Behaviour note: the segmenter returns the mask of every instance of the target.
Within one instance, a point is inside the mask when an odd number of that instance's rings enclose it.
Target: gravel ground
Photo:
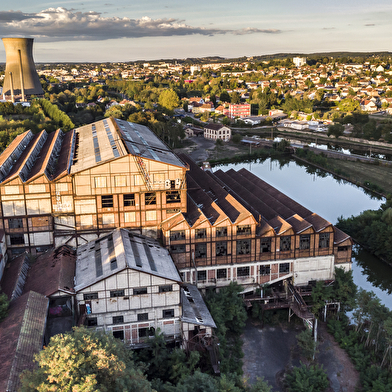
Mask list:
[[[294,366],[300,366],[300,360],[305,361],[300,357],[296,342],[296,334],[303,330],[303,326],[292,324],[277,326],[265,326],[261,329],[261,323],[254,320],[248,319],[242,338],[244,343],[243,348],[244,355],[243,362],[244,377],[248,384],[253,384],[259,377],[263,377],[272,387],[274,392],[284,391],[282,380],[284,372]],[[327,330],[325,324],[319,323],[319,352],[316,361],[324,367],[330,381],[330,387],[328,392],[355,392],[355,388],[359,381],[359,374],[354,367],[345,351],[339,347]]]

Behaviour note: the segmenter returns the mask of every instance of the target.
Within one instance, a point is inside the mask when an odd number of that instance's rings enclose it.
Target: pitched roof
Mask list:
[[[74,279],[76,260],[76,251],[71,247],[67,245],[63,245],[55,249],[53,249],[38,257],[31,267],[26,282],[24,292],[32,290],[48,297],[60,291],[68,293],[74,293]]]
[[[17,299],[10,304],[8,315],[0,324],[0,340],[1,344],[0,357],[0,391],[19,391],[20,385],[19,377],[22,371],[26,370],[32,370],[35,366],[34,357],[42,348],[49,300],[40,294],[30,291]]]

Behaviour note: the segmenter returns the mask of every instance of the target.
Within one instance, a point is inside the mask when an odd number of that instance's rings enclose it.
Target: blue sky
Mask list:
[[[34,62],[109,62],[213,56],[234,57],[281,53],[305,53],[339,51],[392,51],[392,2],[388,0],[343,0],[330,0],[323,3],[307,0],[296,1],[290,0],[245,0],[233,2],[220,0],[191,2],[172,0],[147,0],[141,1],[119,0],[47,1],[18,0],[14,9],[0,8],[0,37],[34,37]],[[5,61],[4,46],[0,45],[0,63]]]

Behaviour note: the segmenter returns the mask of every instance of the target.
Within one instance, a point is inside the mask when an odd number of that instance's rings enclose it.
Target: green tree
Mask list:
[[[341,311],[344,312],[352,310],[356,306],[357,291],[357,287],[353,280],[353,270],[346,271],[342,268],[335,268],[335,280],[333,284],[333,296],[334,300],[339,301],[341,305]]]
[[[315,341],[311,331],[307,329],[296,335],[297,343],[297,344],[305,358],[309,360],[311,360],[316,352],[318,344],[319,343]]]
[[[247,392],[270,392],[272,391],[272,387],[262,378],[258,378],[255,384],[254,384],[246,389]]]
[[[163,90],[159,96],[159,97],[158,101],[161,106],[170,112],[171,112],[180,105],[180,101],[178,96],[176,92],[172,89],[166,89],[164,90]]]
[[[7,295],[5,293],[1,293],[0,296],[0,321],[6,317],[7,315],[9,303]]]
[[[342,124],[332,124],[334,125],[329,125],[327,133],[328,136],[333,136],[336,138],[337,138],[343,135],[344,127]]]
[[[328,388],[329,384],[327,376],[323,368],[317,365],[313,365],[307,366],[301,363],[301,367],[294,367],[286,376],[285,382],[288,392],[320,392],[324,391]]]
[[[234,104],[239,104],[240,102],[240,97],[238,93],[237,92],[233,92],[231,95],[231,103]]]
[[[131,354],[120,341],[116,339],[110,334],[75,327],[73,331],[69,333],[56,335],[52,337],[49,343],[36,357],[38,368],[31,372],[27,371],[22,374],[22,392],[39,391],[43,392],[56,391],[79,391],[90,392],[95,391],[110,392],[123,391],[146,392],[151,391],[151,386],[141,371],[136,366],[131,359]]]
[[[223,90],[220,95],[220,101],[223,102],[231,102],[231,98],[229,94],[226,90]]]

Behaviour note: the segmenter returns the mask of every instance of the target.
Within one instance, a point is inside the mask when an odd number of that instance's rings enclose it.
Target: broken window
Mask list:
[[[176,231],[170,231],[170,240],[172,241],[181,240],[185,240],[186,238],[185,230],[180,230]]]
[[[198,239],[205,238],[207,237],[206,232],[206,228],[201,228],[203,229],[196,229],[195,232],[195,238]]]
[[[350,248],[347,246],[338,246],[338,252],[341,252],[346,251]]]
[[[270,253],[271,251],[271,238],[261,238],[260,245],[260,252],[263,253]]]
[[[93,300],[98,299],[98,293],[96,292],[92,292],[94,293],[87,293],[83,294],[83,299],[86,300]]]
[[[113,331],[113,337],[117,339],[124,340],[124,331],[122,330],[118,331]]]
[[[124,323],[124,316],[120,315],[122,316],[114,316],[112,319],[112,323],[115,324],[120,324]]]
[[[199,282],[202,281],[206,281],[207,277],[207,273],[204,269],[203,271],[198,271],[197,274],[197,279]]]
[[[125,194],[123,195],[123,199],[124,207],[136,206],[135,205],[135,194],[131,193],[133,194]]]
[[[166,309],[168,310],[163,310],[163,316],[161,317],[166,318],[170,318],[174,317],[174,309]]]
[[[270,275],[270,269],[271,271],[270,265],[263,265],[261,266],[260,267],[260,275],[264,276],[266,275]]]
[[[249,277],[250,273],[250,267],[237,267],[237,277]]]
[[[125,294],[123,288],[122,290],[118,290],[110,291],[110,296],[111,298],[118,297],[123,297]]]
[[[102,197],[101,195],[102,208],[112,208],[113,206],[113,195],[103,195]]]
[[[21,245],[25,244],[25,242],[24,235],[22,234],[12,234],[14,235],[10,235],[10,244],[13,245]]]
[[[13,219],[8,219],[8,225],[10,229],[24,228],[23,227],[23,219],[15,218],[11,218]]]
[[[320,233],[319,238],[319,248],[329,248],[330,237],[330,233]]]
[[[217,269],[217,279],[226,279],[227,277],[227,269],[225,268],[223,269]]]
[[[155,205],[156,203],[156,193],[154,192],[147,192],[149,193],[145,193],[145,205]]]
[[[137,320],[140,321],[147,321],[148,319],[148,313],[141,313],[137,315]]]
[[[207,244],[205,243],[197,243],[195,246],[195,258],[206,258],[207,256]]]
[[[159,293],[168,292],[174,291],[173,290],[173,289],[172,285],[163,285],[159,286]]]
[[[251,240],[249,239],[245,239],[247,240],[237,240],[237,255],[243,255],[250,254],[251,244]]]
[[[290,250],[291,246],[291,236],[284,236],[280,238],[280,251],[286,251]]]
[[[173,253],[185,253],[186,251],[186,245],[184,244],[180,244],[178,245],[171,245],[170,248],[170,252]]]
[[[227,241],[217,241],[216,244],[216,256],[226,256],[227,254]]]
[[[288,263],[283,263],[279,265],[279,273],[288,273],[290,270],[290,264]]]
[[[251,226],[249,225],[244,225],[242,226],[237,226],[237,235],[250,235],[251,233]]]
[[[216,228],[216,237],[223,237],[227,236],[227,227],[220,227]]]
[[[171,203],[176,203],[181,202],[180,192],[178,191],[166,191],[166,203],[170,204]]]
[[[147,287],[143,287],[141,288],[137,288],[133,289],[133,295],[140,295],[147,294]]]
[[[299,246],[301,250],[311,249],[310,248],[310,236],[309,234],[305,234],[300,236],[300,244]]]
[[[92,318],[87,318],[87,326],[96,326],[98,325],[97,321],[97,317],[90,317]]]

